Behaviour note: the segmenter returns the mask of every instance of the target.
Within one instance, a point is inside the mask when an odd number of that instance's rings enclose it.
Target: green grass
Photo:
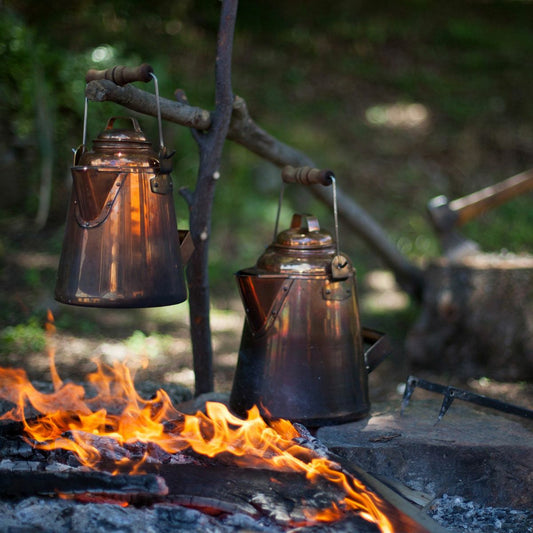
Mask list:
[[[46,335],[42,324],[35,318],[33,317],[25,323],[21,323],[14,326],[8,326],[0,330],[0,354],[19,353],[41,352],[46,346]]]

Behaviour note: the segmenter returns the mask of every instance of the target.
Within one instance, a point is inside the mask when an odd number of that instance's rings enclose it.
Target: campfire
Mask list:
[[[173,530],[176,524],[195,520],[191,530],[252,531],[322,531],[440,533],[445,530],[427,514],[438,516],[441,523],[451,523],[475,512],[477,525],[504,516],[510,531],[522,531],[528,512],[480,506],[445,494],[428,507],[429,513],[413,504],[409,494],[381,481],[343,455],[335,454],[302,425],[284,420],[263,419],[256,405],[243,417],[236,417],[223,403],[207,402],[204,410],[192,415],[186,405],[174,405],[166,391],[147,388],[142,381],[135,387],[133,373],[122,362],[109,365],[95,360],[95,369],[80,385],[62,380],[55,363],[53,319],[50,314],[47,326],[51,383],[31,382],[23,369],[0,368],[0,510],[0,527],[31,527],[42,522],[44,512],[52,529],[65,532],[88,517],[102,531],[128,523],[125,531],[135,531],[153,523],[157,531]],[[373,472],[372,467],[365,460],[361,465]]]
[[[386,513],[387,504],[356,478],[342,471],[339,465],[301,444],[303,433],[287,420],[264,421],[257,407],[250,409],[245,420],[234,416],[223,403],[206,403],[206,411],[190,415],[180,413],[163,390],[158,390],[152,399],[143,399],[135,389],[133,375],[125,364],[117,362],[111,366],[95,360],[96,371],[87,376],[87,382],[95,394],[87,394],[83,386],[62,381],[55,366],[53,340],[53,318],[48,319],[50,370],[54,392],[42,393],[33,386],[23,369],[0,368],[0,398],[15,404],[0,420],[10,420],[22,424],[24,440],[37,450],[64,450],[74,455],[79,463],[87,469],[134,476],[151,470],[154,464],[174,462],[193,462],[194,457],[220,458],[240,467],[301,474],[311,483],[329,482],[342,490],[343,498],[320,510],[306,510],[306,523],[333,522],[353,513],[374,524],[384,533],[395,531]]]

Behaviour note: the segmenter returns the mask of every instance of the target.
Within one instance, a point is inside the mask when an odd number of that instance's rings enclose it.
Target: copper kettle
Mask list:
[[[243,415],[255,404],[266,418],[285,418],[311,427],[339,423],[364,417],[369,412],[368,374],[389,353],[388,339],[379,332],[361,328],[356,290],[355,270],[350,260],[338,249],[338,230],[334,176],[331,172],[314,169],[285,167],[282,172],[283,182],[333,185],[336,240],[319,226],[318,220],[312,215],[294,214],[290,228],[278,234],[276,227],[274,240],[261,256],[254,267],[237,272],[236,276],[246,314],[236,370],[229,405],[238,414]],[[371,347],[364,351],[363,343],[369,343]]]
[[[173,199],[169,159],[161,142],[160,154],[155,153],[135,118],[127,118],[133,129],[115,128],[118,117],[111,117],[105,129],[93,142],[93,151],[87,151],[85,141],[76,152],[72,170],[73,184],[55,290],[55,298],[63,303],[86,306],[109,307],[150,307],[180,303],[186,299],[186,292],[180,246]]]

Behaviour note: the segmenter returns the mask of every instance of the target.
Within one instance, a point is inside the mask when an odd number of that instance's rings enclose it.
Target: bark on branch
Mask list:
[[[338,186],[337,197],[340,217],[350,229],[367,243],[370,247],[394,273],[398,282],[403,289],[417,298],[421,296],[423,285],[423,273],[419,268],[407,260],[397,249],[377,222]],[[243,146],[252,152],[280,167],[288,164],[295,166],[316,166],[312,159],[302,152],[278,140],[256,124],[250,116],[245,100],[238,96],[234,98],[231,120],[227,134],[227,138]],[[111,101],[130,109],[147,115],[156,116],[155,96],[130,85],[120,87],[107,80],[91,81],[87,86],[86,95],[92,101]],[[208,111],[184,103],[161,98],[161,107],[162,119],[199,130],[209,130],[212,123],[212,115]],[[330,192],[322,187],[309,187],[313,194],[329,205],[331,203]]]
[[[196,128],[192,129],[193,136],[199,147],[199,167],[195,191],[184,194],[190,203],[190,230],[195,248],[187,269],[187,278],[189,290],[189,303],[196,395],[212,391],[214,387],[212,364],[213,356],[210,322],[210,303],[208,269],[208,256],[211,227],[212,209],[216,184],[220,175],[219,171],[223,148],[232,114],[233,97],[231,79],[231,61],[233,37],[238,0],[226,0],[222,3],[215,66],[215,109],[210,118],[210,123],[205,134],[200,134]],[[192,121],[204,114],[193,111]]]

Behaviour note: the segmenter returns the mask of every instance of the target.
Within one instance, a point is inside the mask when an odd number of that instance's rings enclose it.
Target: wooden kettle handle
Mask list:
[[[91,81],[105,79],[112,81],[117,85],[122,86],[135,81],[148,82],[152,80],[153,68],[148,64],[144,63],[137,67],[129,67],[118,65],[106,70],[100,70],[90,69],[86,74],[86,82],[89,83]]]
[[[308,185],[321,184],[325,186],[328,186],[332,184],[332,178],[335,176],[331,170],[322,170],[306,166],[302,167],[294,167],[287,165],[282,169],[281,174],[282,180],[286,183],[296,183],[304,185]]]

